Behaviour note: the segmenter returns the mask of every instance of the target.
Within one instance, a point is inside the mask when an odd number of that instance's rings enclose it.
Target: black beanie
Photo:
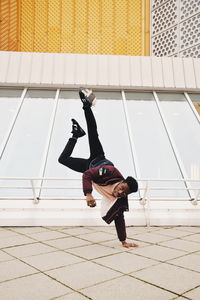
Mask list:
[[[138,188],[138,184],[137,182],[133,177],[129,176],[123,181],[127,183],[130,191],[130,193],[135,192],[137,192]]]

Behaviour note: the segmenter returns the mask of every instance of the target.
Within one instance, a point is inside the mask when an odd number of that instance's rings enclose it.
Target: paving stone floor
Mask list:
[[[150,300],[189,299],[200,300],[200,227],[144,227],[127,227],[128,241],[133,241],[139,244],[139,248],[123,248],[116,237],[115,228],[111,226],[105,227],[0,227],[0,300],[82,300],[86,299],[99,300]]]

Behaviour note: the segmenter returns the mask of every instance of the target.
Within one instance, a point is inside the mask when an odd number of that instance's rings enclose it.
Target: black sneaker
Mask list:
[[[92,89],[89,89],[81,87],[79,89],[79,95],[82,102],[85,108],[86,107],[90,107],[95,105],[96,103],[96,98],[93,92],[92,93]]]
[[[76,137],[78,138],[83,136],[86,135],[85,131],[83,130],[79,124],[75,119],[71,119],[72,123],[72,129],[71,133]]]

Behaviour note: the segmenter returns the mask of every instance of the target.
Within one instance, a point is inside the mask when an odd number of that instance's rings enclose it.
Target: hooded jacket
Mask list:
[[[83,173],[83,191],[85,196],[88,193],[92,193],[93,188],[92,187],[92,182],[95,182],[97,185],[104,186],[116,183],[121,181],[125,179],[124,178],[120,172],[113,166],[108,165],[104,165],[89,169]],[[126,197],[122,197],[124,198],[118,198],[117,200],[102,219],[107,223],[109,224],[120,215],[125,211],[129,210],[128,202],[128,198]],[[125,224],[122,229],[125,233]]]

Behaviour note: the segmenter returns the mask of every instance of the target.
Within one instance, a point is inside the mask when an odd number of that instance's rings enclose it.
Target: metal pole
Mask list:
[[[194,200],[195,201],[197,202],[198,200],[199,195],[200,197],[200,188],[199,191],[198,191],[196,196]]]
[[[128,112],[126,100],[125,94],[123,90],[121,91],[122,93],[123,105],[125,116],[127,128],[128,136],[131,149],[132,161],[133,161],[134,169],[136,176],[136,178],[140,178],[141,176],[139,168],[139,166],[138,162],[135,148],[134,143],[132,136],[133,136],[130,123]],[[141,197],[140,192],[138,189],[139,197]]]
[[[49,135],[48,133],[46,148],[44,152],[44,156],[43,163],[41,169],[41,177],[44,177],[45,170],[47,162],[48,155],[51,141],[53,129],[55,121],[56,115],[58,104],[58,100],[60,89],[57,89],[55,99],[55,103],[54,108],[52,114],[52,116],[49,128]],[[43,182],[45,180],[42,180],[41,183],[41,187],[39,191],[38,197],[39,199],[41,194]]]
[[[22,93],[18,107],[11,123],[2,143],[0,151],[0,160],[2,157],[4,152],[10,137],[12,132],[18,116],[24,101],[25,95],[27,91],[27,88],[25,88]]]
[[[147,180],[145,189],[144,190],[144,194],[142,198],[141,197],[139,201],[140,203],[143,207],[144,214],[147,228],[149,228],[150,224],[150,220],[149,211],[148,212],[149,207],[147,205],[147,214],[146,211],[145,206],[148,198],[149,186],[148,188],[149,184],[148,186],[148,180]]]
[[[150,200],[149,195],[149,191],[148,189],[147,198],[147,228],[149,231],[150,227]]]
[[[33,180],[30,180],[33,193],[33,202],[34,204],[38,204],[39,203],[39,199],[37,198],[35,189],[34,182]]]
[[[127,128],[128,133],[129,141],[131,148],[131,152],[134,168],[135,173],[137,178],[141,178],[140,169],[139,171],[139,166],[138,162],[135,148],[134,143],[132,136],[133,136],[130,123],[127,106],[125,94],[123,90],[121,91],[122,93],[123,105],[125,116]],[[148,225],[149,223],[148,216],[146,216],[145,204],[144,202],[140,202],[141,205],[143,205],[144,214],[146,222],[147,227],[150,225]],[[138,190],[139,197],[141,200],[141,195],[140,190]]]

